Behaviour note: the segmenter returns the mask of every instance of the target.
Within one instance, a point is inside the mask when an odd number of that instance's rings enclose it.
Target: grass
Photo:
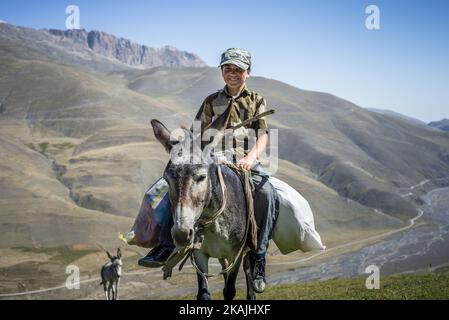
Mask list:
[[[272,285],[268,284],[265,292],[257,296],[257,300],[410,300],[449,299],[449,268],[438,271],[429,273],[419,273],[380,277],[380,289],[368,290],[365,286],[366,277],[359,277],[347,279],[337,279],[280,285]],[[246,299],[246,290],[238,289],[236,299]],[[222,292],[212,292],[212,298],[216,300],[222,299]],[[191,299],[195,297],[184,297],[181,299]]]
[[[42,153],[44,156],[46,152],[49,145],[49,143],[47,142],[41,142],[43,143],[39,143],[40,153]]]
[[[50,255],[49,262],[54,262],[59,264],[66,265],[83,257],[86,255],[97,252],[99,251],[95,249],[74,249],[69,246],[59,246],[57,247],[36,248],[24,247],[17,247],[12,249],[23,252],[44,253]]]
[[[42,154],[46,156],[47,152],[52,153],[59,153],[63,152],[67,150],[73,149],[76,145],[70,142],[66,142],[50,144],[49,142],[41,142],[43,143],[38,143],[37,146],[33,143],[28,143],[26,144],[29,148]]]
[[[15,247],[10,249],[28,254],[43,254],[48,255],[48,259],[43,261],[34,261],[31,255],[29,261],[22,261],[12,266],[0,268],[0,292],[5,293],[12,293],[24,291],[36,290],[42,288],[47,288],[60,285],[67,279],[67,275],[65,271],[67,266],[74,263],[77,260],[91,253],[100,252],[96,248],[74,248],[71,246],[58,246],[54,247],[37,248],[33,247]],[[87,275],[87,270],[82,271]]]
[[[73,143],[69,142],[65,142],[61,143],[55,144],[53,146],[57,149],[61,151],[68,149],[74,148],[76,146]]]

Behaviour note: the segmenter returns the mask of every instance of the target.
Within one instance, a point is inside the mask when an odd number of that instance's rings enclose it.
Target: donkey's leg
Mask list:
[[[115,286],[114,281],[112,281],[111,288],[112,295],[111,300],[115,300]]]
[[[250,266],[250,252],[249,252],[245,255],[243,265],[246,280],[247,288],[247,300],[256,300],[256,296],[255,292],[253,288],[253,283],[252,274]]]
[[[208,282],[206,277],[197,272],[198,287],[197,300],[211,300],[210,291],[209,293],[208,286]]]
[[[225,281],[225,286],[223,290],[223,295],[225,300],[233,300],[235,296],[236,292],[236,288],[235,286],[237,277],[241,263],[242,259],[242,254],[235,263],[235,264],[229,272],[229,273],[224,275]],[[223,268],[227,267],[225,263],[220,260],[220,264],[221,263]]]
[[[117,293],[116,280],[113,280],[112,283],[112,294],[113,292],[112,300],[117,300]]]
[[[113,294],[112,289],[113,283],[112,281],[108,281],[108,300],[111,300],[111,294]],[[113,296],[112,297],[113,299]]]
[[[116,297],[115,296],[116,300],[118,300],[118,295],[120,280],[120,278],[117,278],[115,285]]]
[[[223,296],[225,296],[226,289],[226,285],[229,273],[224,273],[223,275],[225,287],[223,289]],[[228,265],[226,260],[224,259],[218,259],[218,260],[221,265],[222,269],[228,268],[227,267]]]
[[[104,280],[103,285],[105,297],[106,300],[110,300],[109,299],[107,291],[107,282],[108,281]]]
[[[197,271],[198,287],[197,300],[211,300],[210,292],[209,291],[207,278],[203,275]],[[194,254],[194,258],[198,267],[201,271],[204,274],[208,272],[208,263],[209,257],[199,250],[196,250],[192,253]]]

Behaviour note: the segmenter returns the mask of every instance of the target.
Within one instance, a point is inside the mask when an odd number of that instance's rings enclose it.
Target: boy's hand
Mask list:
[[[246,156],[239,161],[238,160],[237,166],[245,170],[250,170],[255,160],[255,158],[250,156],[251,155],[246,155]]]

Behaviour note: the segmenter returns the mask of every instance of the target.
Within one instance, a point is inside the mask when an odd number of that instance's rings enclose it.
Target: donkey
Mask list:
[[[189,138],[182,141],[170,139],[170,131],[160,122],[154,118],[151,122],[156,139],[164,146],[167,152],[171,154],[171,158],[164,171],[163,177],[168,181],[172,215],[174,224],[171,231],[176,247],[181,250],[196,243],[196,239],[201,238],[201,246],[191,252],[192,264],[197,268],[198,291],[197,300],[209,300],[211,297],[208,286],[208,258],[217,258],[223,268],[224,284],[223,295],[225,300],[232,300],[235,296],[236,292],[235,283],[244,254],[244,269],[247,285],[247,299],[255,300],[255,292],[252,286],[252,279],[247,246],[245,248],[247,219],[245,192],[239,177],[235,172],[226,166],[218,163],[212,153],[205,155],[201,153],[202,160],[199,165],[193,162],[191,158],[199,155],[194,154],[186,158],[183,152],[186,148],[190,150],[191,145],[197,142],[202,137],[194,137],[191,131],[183,128],[184,135]],[[214,129],[223,135],[230,113],[230,108],[229,108],[208,127]],[[203,144],[204,150],[212,150],[219,142],[219,137],[215,137],[212,142]],[[183,150],[178,148],[184,143]],[[205,221],[210,223],[201,223]]]
[[[122,255],[120,248],[117,248],[117,256],[113,256],[107,251],[106,251],[108,258],[109,256],[110,261],[103,266],[101,270],[101,276],[102,280],[100,285],[103,285],[106,300],[117,300],[118,291],[120,279],[122,272],[122,266],[123,264],[121,259]]]

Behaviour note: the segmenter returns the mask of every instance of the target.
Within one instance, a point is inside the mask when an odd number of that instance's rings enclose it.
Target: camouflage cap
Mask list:
[[[227,64],[232,64],[244,70],[246,70],[250,69],[251,65],[251,55],[249,51],[243,49],[237,48],[229,48],[222,54],[221,59],[220,67]]]

